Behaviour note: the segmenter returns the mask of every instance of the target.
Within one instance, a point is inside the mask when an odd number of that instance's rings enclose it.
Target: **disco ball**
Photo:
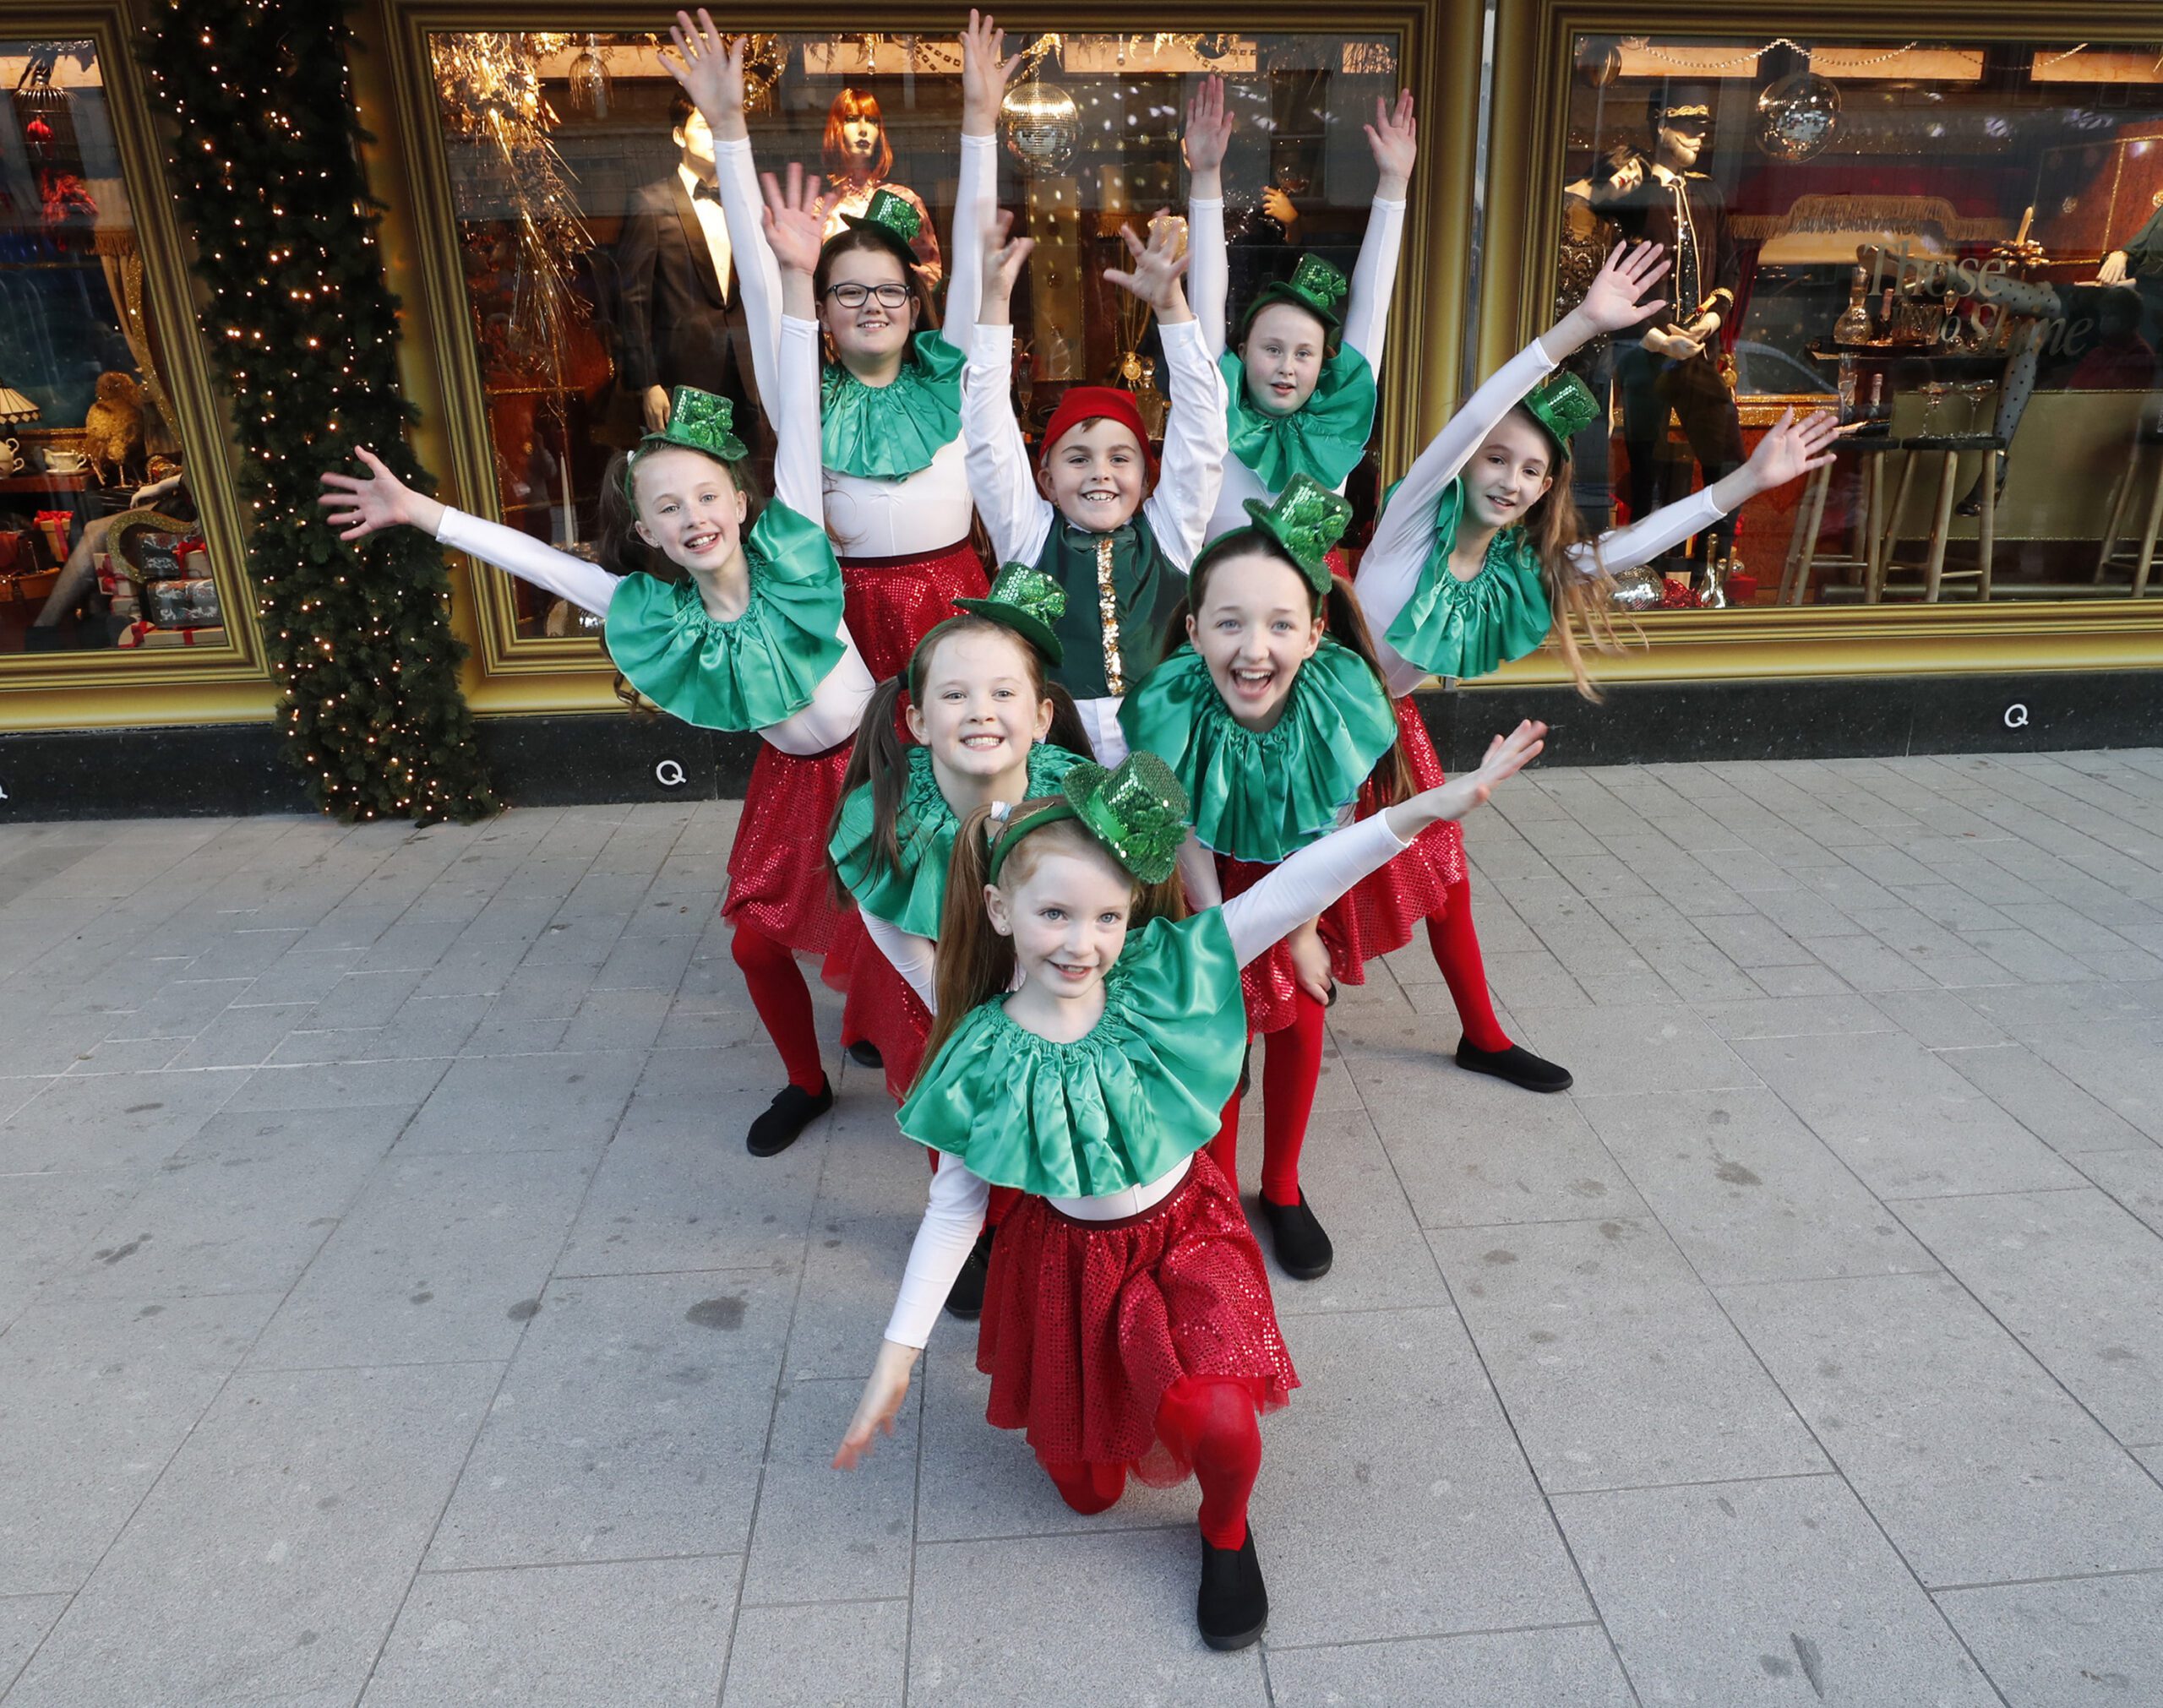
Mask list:
[[[1614,576],[1614,587],[1610,603],[1615,610],[1632,614],[1659,609],[1663,595],[1663,577],[1650,569],[1640,568],[1621,571]]]
[[[1072,96],[1061,88],[1033,79],[1011,90],[1002,103],[1008,149],[1027,170],[1047,174],[1062,170],[1071,160],[1079,136],[1079,112]]]
[[[1795,73],[1768,86],[1757,98],[1756,139],[1761,150],[1773,159],[1790,162],[1804,161],[1818,153],[1830,139],[1839,122],[1843,101],[1836,84],[1808,71]]]

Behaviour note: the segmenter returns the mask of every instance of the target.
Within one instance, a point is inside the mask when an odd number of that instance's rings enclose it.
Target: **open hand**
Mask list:
[[[1220,75],[1212,74],[1204,78],[1186,106],[1184,151],[1190,171],[1198,174],[1221,171],[1234,124],[1225,106],[1223,81]]]
[[[962,60],[963,133],[980,135],[992,134],[1005,91],[1021,62],[1022,55],[1004,57],[1004,32],[997,28],[990,14],[971,8],[968,24],[960,38]]]
[[[325,471],[320,478],[324,490],[316,501],[326,512],[325,520],[339,530],[341,541],[356,541],[390,526],[420,524],[416,510],[418,496],[403,485],[380,459],[367,449],[356,447],[354,454],[370,474],[367,479]]]
[[[872,1452],[875,1434],[892,1435],[896,1416],[907,1394],[911,1371],[918,1355],[917,1349],[883,1341],[876,1361],[831,1464],[835,1469],[853,1469]]]
[[[1798,419],[1794,409],[1785,411],[1754,449],[1746,465],[1759,492],[1771,492],[1833,462],[1833,444],[1840,429],[1836,416],[1829,411],[1817,411]]]
[[[1648,314],[1667,306],[1664,299],[1644,300],[1651,289],[1670,273],[1671,263],[1660,244],[1643,242],[1630,247],[1618,242],[1588,288],[1578,310],[1590,324],[1595,335],[1611,333],[1640,323]]]
[[[821,180],[816,174],[806,177],[799,163],[788,165],[785,190],[772,172],[760,174],[765,201],[762,225],[770,247],[782,270],[809,276],[815,271],[823,242],[823,217],[819,198]]]
[[[1414,96],[1409,90],[1401,90],[1392,111],[1380,96],[1376,99],[1376,122],[1364,127],[1381,178],[1377,193],[1388,200],[1402,199],[1417,158],[1417,130]]]
[[[1497,785],[1518,772],[1543,750],[1545,724],[1526,720],[1507,736],[1494,737],[1480,767],[1387,809],[1392,828],[1403,841],[1436,821],[1461,819],[1486,801]]]
[[[1651,354],[1677,362],[1692,360],[1702,353],[1703,345],[1679,329],[1656,327],[1648,329],[1641,341],[1643,345]]]
[[[1184,223],[1171,219],[1168,210],[1150,221],[1147,242],[1134,232],[1131,225],[1122,224],[1120,234],[1134,264],[1131,270],[1107,269],[1103,275],[1107,281],[1117,285],[1157,311],[1160,319],[1185,305],[1180,281],[1188,265],[1188,255],[1180,252]]]
[[[1011,237],[1015,215],[1007,210],[999,210],[987,226],[983,247],[983,302],[1004,305],[1011,302],[1011,293],[1020,272],[1034,247],[1033,238]]]
[[[669,30],[673,52],[664,51],[660,57],[673,77],[700,109],[716,134],[723,134],[723,120],[733,118],[741,124],[745,101],[744,62],[748,37],[723,38],[706,8],[700,8],[695,22],[690,14],[679,10]],[[748,133],[732,126],[734,135]]]

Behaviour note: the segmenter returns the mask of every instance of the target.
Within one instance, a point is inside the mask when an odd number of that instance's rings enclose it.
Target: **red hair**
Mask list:
[[[830,106],[823,143],[823,160],[829,180],[850,181],[850,163],[853,158],[844,137],[845,124],[859,117],[869,118],[879,125],[878,145],[869,173],[873,182],[885,179],[893,165],[893,152],[878,101],[874,94],[844,87],[837,95]]]

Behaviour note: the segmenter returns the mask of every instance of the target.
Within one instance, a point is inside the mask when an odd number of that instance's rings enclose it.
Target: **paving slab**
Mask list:
[[[634,1679],[640,1708],[712,1708],[727,1659],[740,1561],[730,1557],[420,1574],[360,1700],[364,1708],[463,1708],[463,1705],[504,1704],[522,1708],[589,1708],[595,1704],[629,1700],[627,1681]]]
[[[1272,1700],[1276,1708],[1338,1708],[1346,1704],[1450,1703],[1484,1708],[1637,1708],[1634,1698],[1606,1635],[1599,1626],[1588,1624],[1517,1631],[1290,1649],[1272,1641],[1267,1653]]]
[[[1941,1592],[1937,1602],[2013,1708],[2084,1708],[2100,1702],[2130,1708],[2155,1708],[2163,1704],[2163,1656],[2155,1638],[2163,1622],[2163,1574],[2146,1573],[2014,1585]]]
[[[1729,1286],[1721,1302],[1921,1580],[1933,1587],[2163,1566],[2163,1490],[1955,1281],[1923,1276]]]
[[[774,1408],[744,1587],[746,1606],[837,1600],[875,1601],[908,1595],[913,1556],[920,1385],[911,1392],[891,1438],[882,1437],[869,1461],[851,1471],[836,1471],[831,1463],[862,1393],[859,1378],[785,1382]]]
[[[117,1167],[153,1168],[177,1151],[215,1113],[243,1091],[251,1075],[244,1069],[191,1073],[146,1072],[62,1077],[50,1081],[0,1127],[0,1175]]]
[[[1760,1083],[1753,1069],[1695,1013],[1678,1004],[1627,1008],[1621,1011],[1512,1008],[1524,1034],[1517,1040],[1537,1053],[1571,1069],[1576,1080],[1574,1095],[1583,1097],[1659,1090],[1721,1088]]]
[[[1863,1708],[1992,1708],[1999,1698],[1869,1514],[1839,1477],[1824,1476],[1558,1496],[1556,1509],[1641,1701],[1681,1704],[1837,1703]]]
[[[721,1708],[902,1708],[906,1691],[911,1604],[903,1599],[867,1602],[823,1602],[781,1607],[744,1607],[740,1613],[729,1652],[727,1678]]]
[[[1440,1230],[1430,1236],[1463,1318],[1544,1488],[1558,1491],[1797,1473],[1823,1470],[1825,1462],[1789,1405],[1665,1234],[1644,1221],[1603,1220],[1487,1230]]]
[[[2088,1151],[2151,1148],[2154,1142],[2026,1046],[2010,1042],[1994,1047],[1940,1051],[1940,1058],[2031,1132],[2068,1157]]]

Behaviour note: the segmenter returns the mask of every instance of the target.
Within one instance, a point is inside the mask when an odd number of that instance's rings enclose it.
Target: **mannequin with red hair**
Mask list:
[[[845,220],[864,216],[875,191],[883,188],[914,205],[921,224],[910,245],[925,287],[935,289],[943,276],[942,259],[929,210],[913,188],[890,180],[894,158],[878,101],[872,92],[844,87],[831,104],[824,136],[825,237],[831,239],[848,229]]]

